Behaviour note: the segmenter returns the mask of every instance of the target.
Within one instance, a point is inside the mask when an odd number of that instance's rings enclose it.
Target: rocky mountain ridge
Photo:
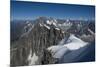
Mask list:
[[[18,66],[31,65],[46,64],[50,64],[57,63],[58,62],[58,58],[54,58],[52,55],[51,51],[49,51],[46,49],[52,46],[55,46],[59,44],[59,42],[65,38],[66,38],[66,42],[67,40],[70,36],[70,34],[73,34],[79,38],[84,40],[85,39],[87,41],[85,36],[89,35],[93,38],[89,40],[90,42],[94,41],[95,37],[94,39],[94,34],[95,32],[93,31],[95,27],[93,23],[86,24],[84,21],[84,23],[80,21],[81,22],[71,22],[71,20],[60,20],[52,18],[40,17],[35,20],[31,22],[29,21],[24,22],[24,26],[22,23],[23,27],[21,29],[17,29],[22,31],[21,32],[18,36],[18,37],[17,41],[16,39],[12,41],[11,42],[11,57],[10,55],[11,61],[11,66]],[[93,35],[91,35],[90,31],[93,32]],[[84,36],[82,38],[82,35],[86,35]],[[92,25],[92,29],[91,27]],[[13,28],[12,26],[11,28]],[[12,30],[11,31],[12,33]],[[13,39],[13,36],[12,37]]]

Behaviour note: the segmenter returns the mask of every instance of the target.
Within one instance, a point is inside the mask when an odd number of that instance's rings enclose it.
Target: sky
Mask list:
[[[81,19],[79,18],[88,19],[94,19],[95,17],[95,8],[94,6],[84,5],[85,6],[81,5],[67,4],[62,4],[52,3],[48,3],[34,2],[30,2],[16,1],[11,1],[11,14],[10,12],[11,16],[11,19],[14,20],[22,20],[31,19],[31,20],[36,18],[40,16],[51,17],[56,18],[60,18],[64,19],[68,18],[71,19],[69,18],[76,19]]]

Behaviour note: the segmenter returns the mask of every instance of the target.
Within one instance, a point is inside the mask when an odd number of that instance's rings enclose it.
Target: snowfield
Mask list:
[[[75,36],[76,35],[71,34],[68,40],[66,38],[62,39],[62,40],[58,45],[49,47],[47,50],[49,50],[52,54],[54,58],[61,58],[66,52],[71,51],[77,50],[87,45],[88,45],[88,43],[83,41]]]
[[[48,29],[50,29],[50,27],[45,24],[43,25]]]
[[[31,65],[35,65],[38,60],[38,55],[37,57],[35,53],[34,52],[32,56],[32,50],[30,50],[30,53],[27,60],[28,60],[30,66]]]

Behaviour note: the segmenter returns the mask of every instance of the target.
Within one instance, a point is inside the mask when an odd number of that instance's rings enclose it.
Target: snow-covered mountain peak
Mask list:
[[[66,41],[70,43],[63,45],[65,46],[69,49],[72,50],[76,50],[81,48],[82,47],[86,46],[88,43],[83,41],[84,40],[82,40],[78,38],[74,35],[70,35],[69,39]]]
[[[57,20],[55,19],[50,20],[50,19],[46,21],[48,25],[52,25],[57,26]]]
[[[83,41],[77,37],[73,34],[70,34],[70,36],[68,40],[69,41],[73,42],[71,41],[77,42],[75,41],[83,42],[85,41]]]
[[[48,20],[47,19],[47,24],[51,25],[52,23]]]

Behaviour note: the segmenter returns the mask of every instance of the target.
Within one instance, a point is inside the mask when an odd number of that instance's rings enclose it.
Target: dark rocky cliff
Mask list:
[[[49,18],[49,19],[45,17],[40,17],[35,20],[31,22],[28,21],[20,24],[20,22],[14,25],[18,25],[15,27],[19,27],[20,28],[16,28],[13,30],[11,30],[11,45],[10,52],[11,50],[10,55],[10,62],[11,66],[20,66],[31,65],[35,65],[52,64],[61,62],[58,58],[54,58],[52,55],[51,51],[48,51],[47,48],[51,46],[53,46],[59,44],[59,43],[62,39],[66,38],[66,42],[68,38],[69,38],[70,34],[74,34],[77,37],[83,40],[83,41],[91,43],[91,42],[95,42],[95,23],[90,22],[88,23],[84,21],[85,22],[78,21],[80,22],[74,21],[73,23],[70,19],[70,21],[62,20],[57,20],[59,19],[56,20],[52,18]],[[72,53],[66,54],[65,57],[70,58],[68,57],[67,56],[70,54],[70,57],[71,59],[74,57],[72,56],[71,55],[72,54],[76,54],[74,50]],[[68,62],[71,61],[72,63],[72,59],[68,61],[67,59],[63,61]],[[11,28],[11,29],[14,28],[13,24]],[[79,50],[76,51],[77,53],[81,50],[77,51]],[[61,60],[63,60],[62,57]],[[46,21],[49,20],[48,22]],[[76,59],[78,58],[77,56]],[[14,33],[12,32],[14,31]],[[19,32],[20,30],[20,34]],[[19,25],[21,26],[18,26]]]
[[[38,21],[40,22],[35,24],[31,31],[25,35],[19,38],[20,39],[13,43],[17,46],[13,47],[13,49],[11,49],[11,66],[19,66],[28,65],[29,63],[27,59],[30,52],[30,50],[32,50],[32,54],[35,53],[38,57],[38,62],[37,60],[36,64],[47,64],[56,63],[56,59],[54,59],[49,51],[47,51],[47,48],[53,45],[57,45],[59,42],[60,41],[64,38],[66,34],[61,31],[63,30],[56,30],[55,27],[49,27],[52,29],[48,29],[44,26],[40,26],[40,25],[39,23],[45,23],[43,22],[45,21],[40,21],[42,19],[38,20]]]

